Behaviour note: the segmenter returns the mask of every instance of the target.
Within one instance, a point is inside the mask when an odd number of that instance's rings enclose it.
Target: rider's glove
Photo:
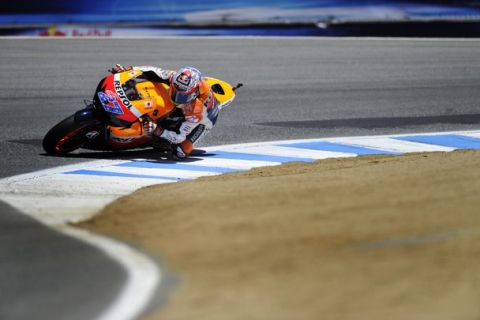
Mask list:
[[[176,160],[181,160],[186,158],[193,150],[193,143],[188,138],[181,143],[173,146],[172,151],[172,157]]]
[[[172,156],[174,160],[181,160],[186,158],[187,156],[187,155],[181,147],[181,145],[174,145],[172,149]]]
[[[125,67],[119,64],[117,64],[111,69],[109,69],[109,72],[113,74],[120,73],[122,72],[131,70],[134,67],[130,66]]]
[[[164,131],[164,129],[158,126],[156,126],[154,130],[153,129],[152,134],[158,137],[162,137],[161,136]]]

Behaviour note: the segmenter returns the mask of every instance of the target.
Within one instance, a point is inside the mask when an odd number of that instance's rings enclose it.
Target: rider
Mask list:
[[[182,111],[184,118],[178,132],[167,130],[160,127],[153,121],[144,122],[143,127],[147,135],[152,135],[159,139],[165,140],[172,145],[173,156],[181,159],[186,157],[192,152],[194,144],[200,140],[215,124],[218,114],[217,102],[211,88],[203,78],[200,71],[192,67],[182,67],[177,71],[167,70],[151,66],[146,66],[124,67],[118,64],[110,72],[117,73],[133,69],[137,69],[143,72],[142,76],[150,81],[164,83],[169,85],[169,95],[173,104]]]

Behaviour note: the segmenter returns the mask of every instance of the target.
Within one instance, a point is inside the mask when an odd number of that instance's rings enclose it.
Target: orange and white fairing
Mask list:
[[[112,123],[123,125],[119,126],[110,125],[106,128],[109,130],[109,144],[115,148],[131,148],[142,145],[149,142],[151,138],[145,135],[143,131],[142,119],[147,118],[154,121],[164,118],[170,114],[175,108],[168,95],[168,85],[162,84],[136,78],[143,73],[142,71],[134,69],[124,72],[115,74],[106,79],[105,83],[106,87],[104,93],[108,90],[115,93],[116,103],[122,109],[118,113],[113,115],[117,121],[112,121]]]

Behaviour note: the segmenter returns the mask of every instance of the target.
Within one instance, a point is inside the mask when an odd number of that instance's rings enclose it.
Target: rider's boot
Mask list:
[[[179,159],[183,159],[187,157],[193,150],[193,143],[190,139],[186,139],[181,143],[174,146],[173,151],[173,156]]]

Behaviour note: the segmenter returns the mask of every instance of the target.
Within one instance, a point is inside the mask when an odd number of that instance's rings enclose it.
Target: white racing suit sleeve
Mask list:
[[[165,139],[171,143],[174,144],[178,144],[182,142],[186,139],[187,135],[191,133],[195,127],[199,124],[194,124],[187,122],[185,122],[180,126],[179,133],[174,132],[176,131],[164,130],[160,136],[160,137]]]
[[[163,69],[158,67],[150,66],[135,66],[134,69],[137,69],[142,71],[145,73],[152,73],[158,77],[160,79],[164,81],[169,81],[171,76],[175,73],[175,71]]]
[[[179,134],[174,131],[164,130],[160,136],[168,141],[173,144],[179,144],[183,142],[199,125],[203,126],[201,134],[202,136],[212,128],[214,124],[213,123],[208,116],[206,108],[204,108],[203,113],[202,120],[198,121],[196,117],[186,117],[186,121],[182,123],[179,129]],[[201,137],[196,137],[193,142],[197,141]]]

